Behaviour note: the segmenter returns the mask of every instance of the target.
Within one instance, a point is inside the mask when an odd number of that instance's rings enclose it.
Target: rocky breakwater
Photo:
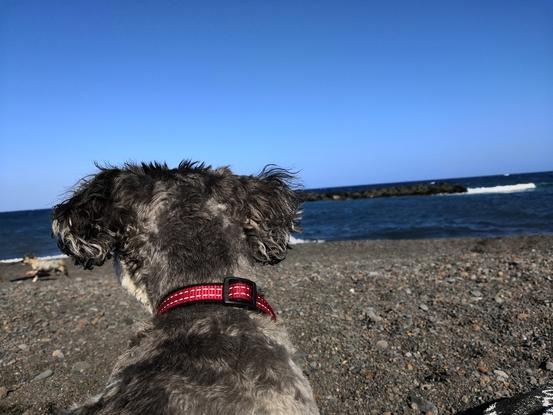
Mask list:
[[[450,183],[440,182],[442,183],[403,185],[354,191],[338,192],[326,192],[302,191],[300,195],[303,201],[336,200],[360,199],[367,198],[400,196],[423,195],[448,194],[459,193],[463,193],[467,192],[467,188],[463,185]]]

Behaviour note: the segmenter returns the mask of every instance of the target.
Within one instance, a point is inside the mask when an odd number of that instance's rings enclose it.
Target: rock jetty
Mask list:
[[[418,184],[394,186],[388,187],[369,189],[357,191],[337,192],[326,192],[302,191],[300,195],[303,201],[336,200],[343,200],[382,197],[422,195],[448,194],[459,193],[464,193],[468,191],[464,185],[441,182],[430,184]]]

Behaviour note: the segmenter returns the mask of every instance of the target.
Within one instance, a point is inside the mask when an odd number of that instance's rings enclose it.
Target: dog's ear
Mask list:
[[[267,165],[259,175],[248,180],[247,187],[247,202],[243,205],[246,212],[244,227],[248,243],[251,249],[252,255],[255,260],[264,264],[276,264],[285,258],[291,232],[298,230],[297,226],[299,198],[291,185],[294,180],[294,175],[286,170]]]
[[[118,169],[105,169],[88,180],[83,180],[70,198],[54,207],[52,218],[52,234],[57,240],[59,248],[68,255],[74,258],[76,264],[80,265],[89,270],[95,265],[102,265],[110,256],[116,242],[117,230],[113,227],[114,210],[112,192],[115,177],[118,173]]]

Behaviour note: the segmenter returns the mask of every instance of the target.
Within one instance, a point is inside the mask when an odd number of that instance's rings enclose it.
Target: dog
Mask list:
[[[214,169],[201,163],[184,161],[175,169],[159,163],[126,164],[121,167],[99,167],[98,173],[82,181],[70,198],[54,207],[51,229],[62,251],[73,258],[76,264],[88,269],[101,265],[113,255],[117,275],[122,285],[148,309],[153,317],[131,342],[131,346],[117,361],[107,386],[97,397],[65,413],[83,414],[319,414],[311,387],[299,366],[292,359],[295,351],[284,328],[253,282],[243,278],[250,276],[254,266],[275,264],[285,258],[291,231],[296,230],[299,199],[292,187],[293,175],[284,169],[269,165],[257,176],[234,175],[228,167]]]
[[[23,257],[21,262],[26,265],[30,265],[31,271],[26,272],[26,277],[33,277],[37,278],[43,275],[48,275],[52,272],[65,274],[63,275],[68,276],[67,268],[64,260],[50,259],[39,259],[33,256],[27,255]]]

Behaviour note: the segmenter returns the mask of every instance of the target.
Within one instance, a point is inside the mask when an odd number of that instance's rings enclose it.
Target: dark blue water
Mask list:
[[[55,255],[60,253],[51,236],[50,220],[51,210],[46,208],[45,210],[40,210],[9,212],[4,212],[0,213],[0,259],[20,258],[26,254],[32,254],[40,256]]]
[[[414,196],[337,201],[306,202],[303,207],[302,233],[293,236],[306,240],[391,239],[406,239],[475,236],[493,236],[543,234],[553,234],[553,172],[438,180],[463,184],[470,189],[485,188],[485,193],[474,193],[454,195]],[[29,253],[42,256],[59,254],[58,249],[50,237],[50,209],[0,213],[0,259],[17,258]],[[511,185],[532,184],[536,187],[526,186],[527,190],[507,193],[502,189],[492,188]],[[348,187],[318,190],[345,191],[381,187],[389,184]]]
[[[544,173],[535,173],[439,180],[462,184],[469,188],[469,194],[425,196],[413,196],[335,201],[321,201],[305,203],[302,224],[304,230],[300,238],[305,240],[390,239],[409,239],[470,236],[494,236],[544,234],[553,234],[553,171]],[[532,183],[536,188],[520,191],[511,191],[516,189],[497,189],[496,186],[511,186]],[[370,185],[345,188],[319,189],[323,191],[359,190],[378,187],[383,185]],[[484,193],[475,193],[479,187]]]

